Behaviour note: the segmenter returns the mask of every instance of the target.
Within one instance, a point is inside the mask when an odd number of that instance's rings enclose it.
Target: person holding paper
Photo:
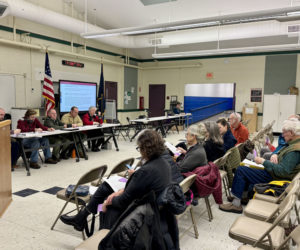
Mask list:
[[[274,163],[259,157],[255,157],[255,162],[264,166],[264,170],[255,169],[241,166],[237,168],[233,181],[232,188],[233,200],[231,203],[220,205],[219,208],[224,211],[229,212],[238,213],[242,213],[243,209],[241,205],[241,201],[244,191],[252,190],[254,185],[258,183],[267,183],[274,180],[292,180],[295,175],[300,171],[300,123],[298,119],[292,119],[284,121],[282,129],[282,134],[287,144],[279,151],[278,156],[278,163]]]
[[[185,155],[184,156],[181,160],[177,162],[178,168],[181,173],[189,172],[193,171],[196,167],[203,166],[207,164],[207,160],[206,153],[203,146],[203,143],[205,139],[205,135],[206,131],[205,126],[203,123],[201,123],[197,125],[191,125],[188,129],[186,135],[186,137],[188,149],[184,149],[183,147],[177,147],[181,154]],[[175,160],[178,156],[174,155]]]
[[[45,147],[43,150],[45,158],[45,163],[51,164],[55,164],[58,162],[54,159],[52,159],[52,156],[49,145],[49,141],[47,137],[34,137],[30,138],[26,138],[22,140],[23,145],[28,148],[35,149],[31,152],[30,161],[30,167],[35,169],[39,169],[40,167],[37,162],[38,162],[38,150],[41,146]],[[49,128],[41,124],[37,118],[36,117],[36,111],[32,109],[28,109],[25,114],[24,116],[24,120],[18,120],[17,128],[21,130],[21,132],[33,132],[40,133],[43,131],[52,131],[56,130],[53,128]]]
[[[87,218],[90,213],[97,213],[98,204],[102,204],[102,210],[104,213],[104,224],[100,227],[110,229],[114,223],[131,202],[142,197],[153,190],[157,197],[171,182],[171,167],[161,156],[165,150],[164,142],[160,135],[155,131],[147,129],[141,132],[137,140],[137,149],[141,155],[143,163],[139,170],[133,172],[126,184],[125,188],[120,190],[117,192],[113,192],[112,188],[105,182],[101,184],[86,207],[81,210],[77,215],[73,216],[62,215],[60,218],[63,223],[74,226],[75,230],[82,231],[87,222]]]

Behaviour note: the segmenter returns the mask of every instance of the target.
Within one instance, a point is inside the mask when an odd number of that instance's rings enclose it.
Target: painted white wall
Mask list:
[[[139,76],[138,84],[141,89],[140,95],[145,97],[145,106],[148,107],[148,94],[149,84],[166,84],[166,96],[177,95],[179,100],[183,101],[185,84],[192,83],[236,83],[236,110],[240,112],[245,104],[253,105],[250,101],[250,92],[252,88],[264,88],[265,56],[252,56],[250,57],[220,58],[214,59],[207,59],[191,61],[160,62],[150,63],[144,63],[143,67],[157,67],[157,69],[141,70]],[[209,72],[213,74],[213,79],[207,79],[205,74]],[[260,112],[262,112],[262,103],[256,103]],[[178,68],[170,69],[164,69],[171,66],[178,66]],[[165,108],[169,108],[169,101],[167,101]],[[188,64],[191,68],[186,68]]]

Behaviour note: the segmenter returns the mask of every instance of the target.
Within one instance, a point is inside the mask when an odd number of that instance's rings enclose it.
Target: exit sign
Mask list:
[[[213,73],[211,72],[207,72],[206,75],[206,79],[212,79],[213,77]]]
[[[75,62],[66,60],[62,60],[62,65],[74,67],[83,68],[84,66],[84,64],[79,62]]]

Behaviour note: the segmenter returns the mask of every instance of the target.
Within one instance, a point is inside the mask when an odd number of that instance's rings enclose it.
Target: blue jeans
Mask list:
[[[243,166],[239,166],[236,170],[233,181],[231,193],[232,191],[233,195],[240,199],[242,198],[242,195],[244,191],[248,191],[253,189],[254,184],[261,183],[267,183],[273,180],[272,176],[265,170],[261,170]]]
[[[52,156],[50,149],[49,144],[48,138],[43,137],[41,138],[31,138],[23,139],[22,144],[27,148],[33,149],[30,156],[30,162],[36,163],[38,160],[38,150],[41,146],[46,147],[43,151],[44,153],[45,159],[51,158]]]

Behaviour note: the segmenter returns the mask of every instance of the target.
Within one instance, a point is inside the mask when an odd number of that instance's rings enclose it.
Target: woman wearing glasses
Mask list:
[[[137,140],[137,149],[141,155],[143,163],[140,169],[133,172],[126,184],[125,188],[118,191],[119,192],[114,192],[109,185],[105,182],[100,186],[92,197],[88,205],[75,216],[69,216],[65,215],[61,216],[61,220],[66,224],[74,226],[75,230],[82,231],[87,223],[87,218],[90,213],[97,213],[98,204],[102,204],[102,211],[106,214],[109,210],[109,216],[104,216],[104,225],[101,225],[102,228],[110,229],[122,213],[128,206],[133,201],[142,197],[153,190],[155,192],[156,198],[171,182],[171,167],[161,156],[164,151],[165,151],[164,142],[159,134],[154,131],[147,129],[141,132]]]
[[[204,143],[206,131],[205,126],[203,123],[201,123],[197,125],[191,125],[188,129],[186,134],[187,148],[187,149],[182,148],[184,147],[177,147],[181,154],[185,155],[182,159],[177,162],[178,166],[178,170],[182,173],[189,172],[193,171],[196,167],[203,166],[207,164],[207,160],[206,153],[203,146],[203,141]]]

